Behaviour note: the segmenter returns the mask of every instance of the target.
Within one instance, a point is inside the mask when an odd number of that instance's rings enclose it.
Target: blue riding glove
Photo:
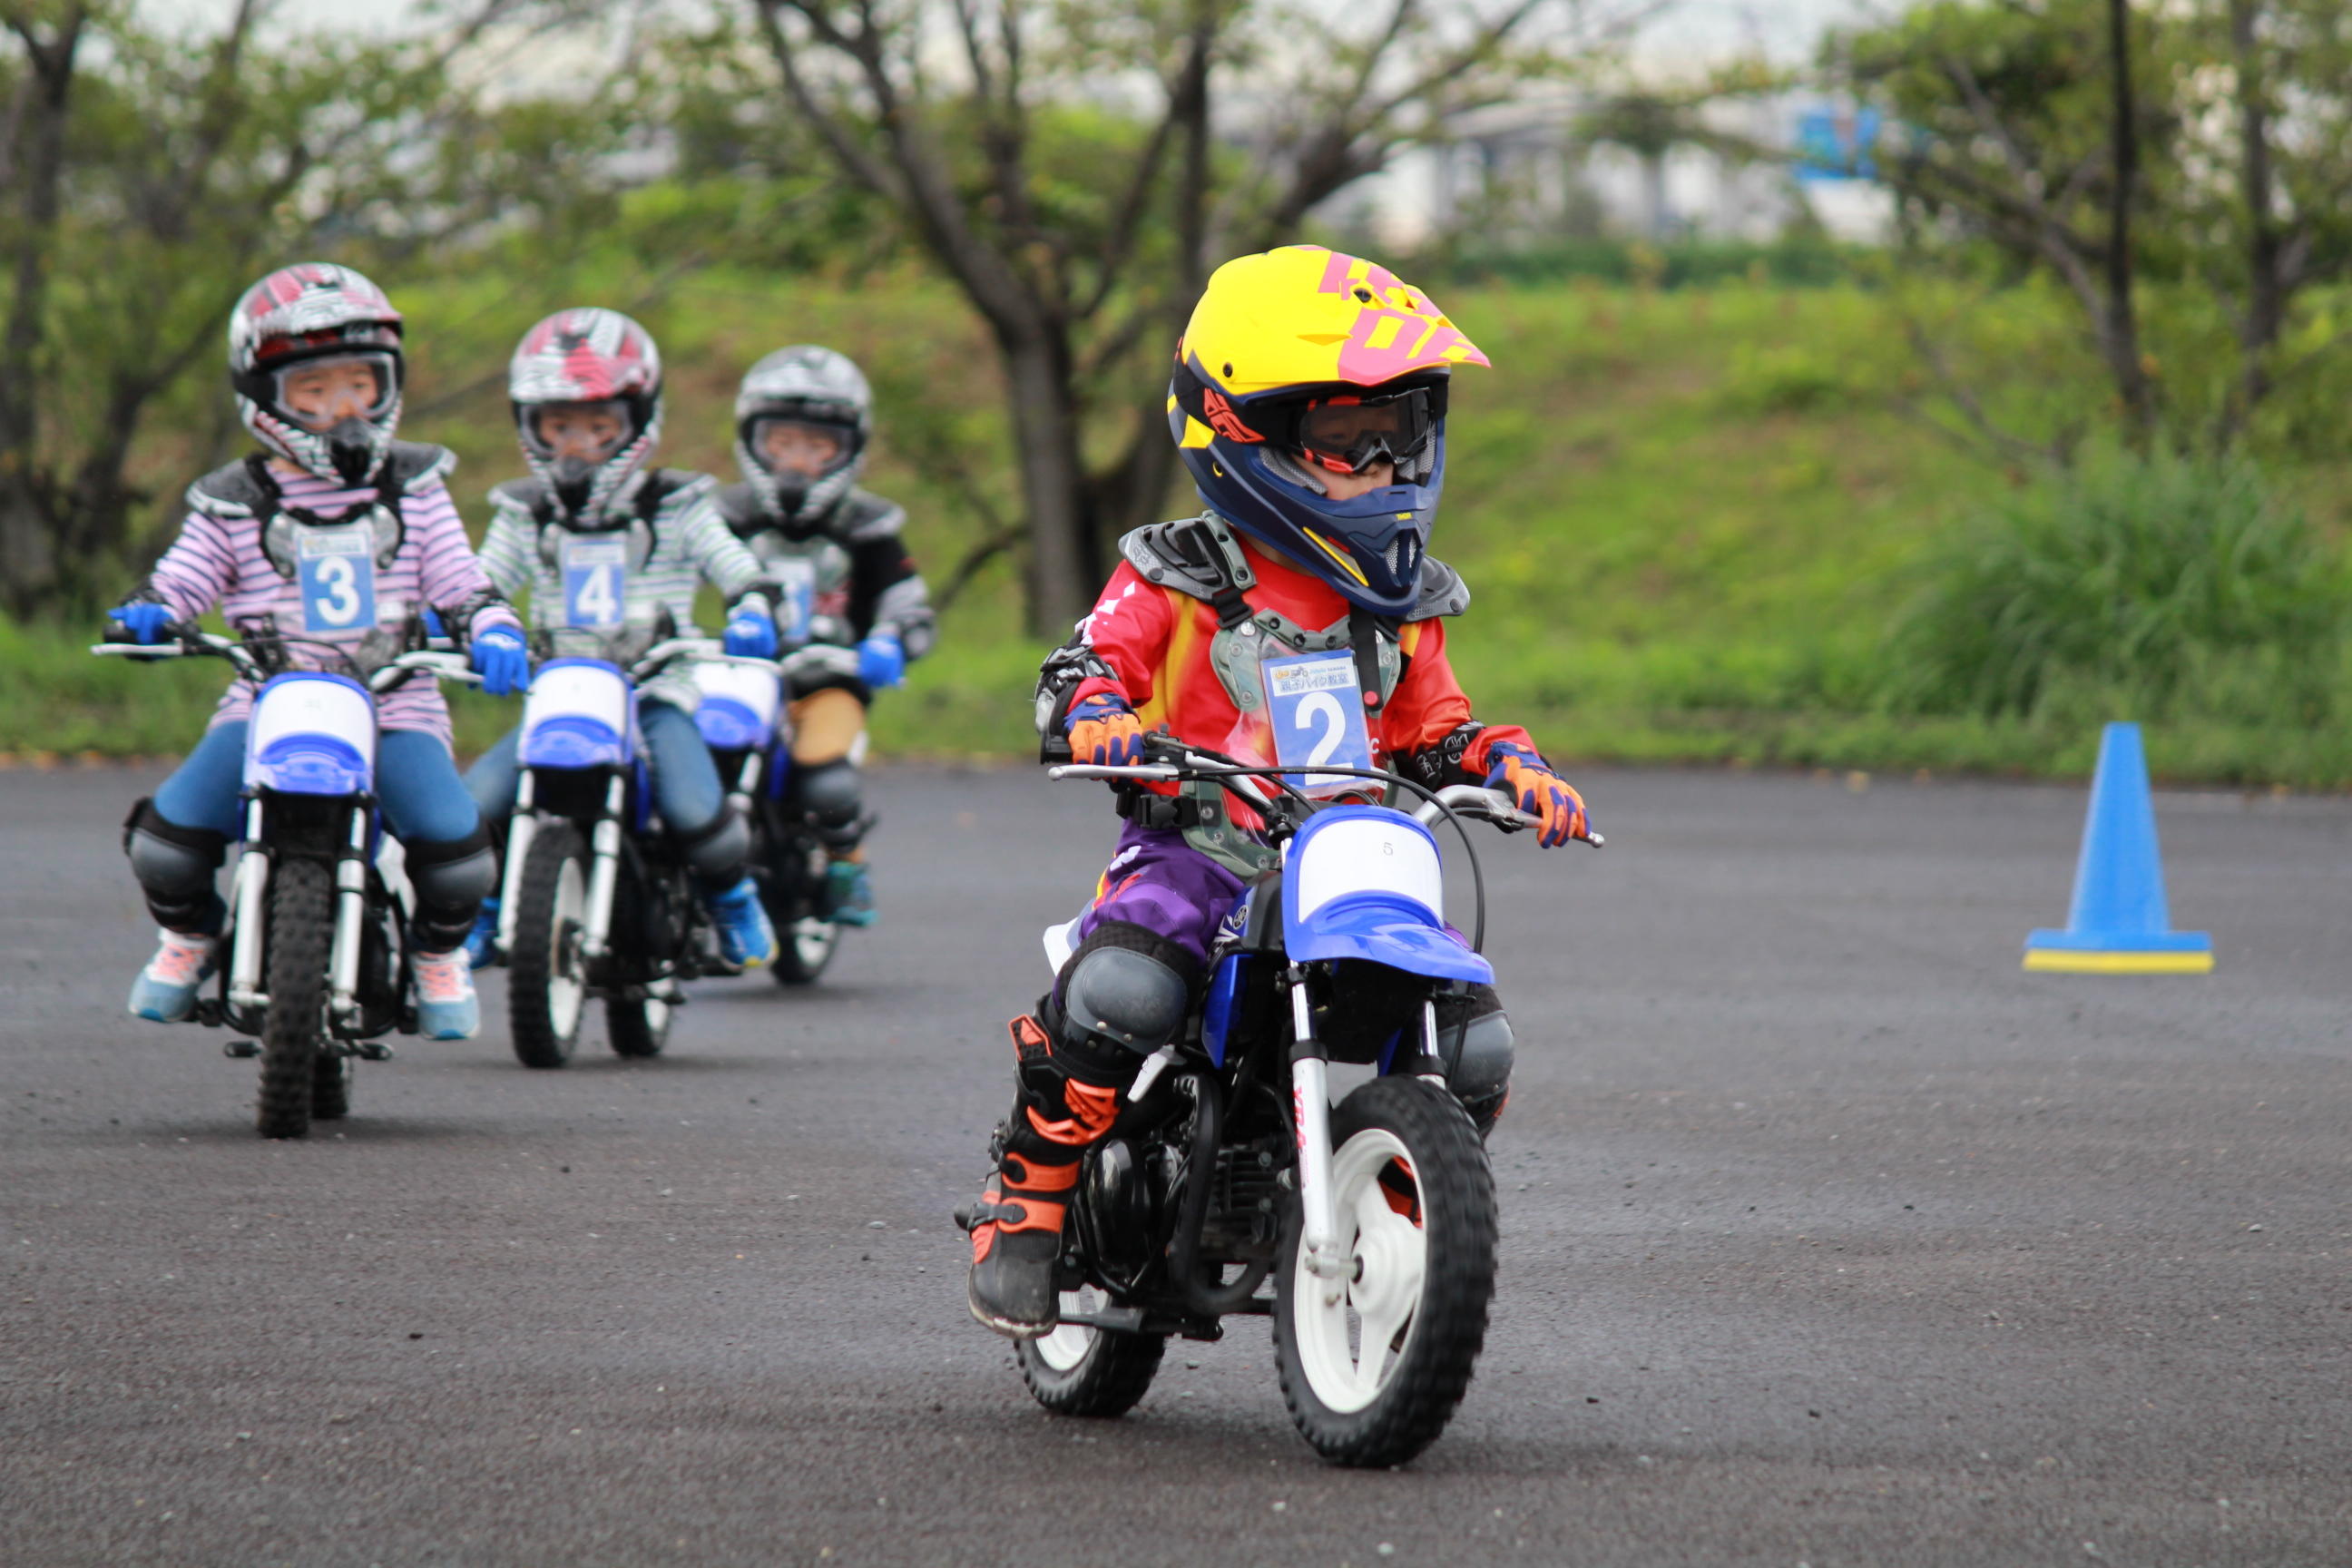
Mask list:
[[[1108,692],[1099,692],[1074,704],[1064,722],[1075,761],[1094,765],[1124,766],[1140,763],[1144,757],[1144,732],[1139,717],[1120,699]]]
[[[859,677],[868,688],[877,690],[899,686],[905,679],[906,660],[903,647],[897,635],[887,632],[877,632],[858,644]]]
[[[470,667],[483,677],[483,689],[491,696],[505,696],[527,689],[531,677],[524,637],[512,626],[498,624],[473,637],[469,651]]]
[[[1525,747],[1500,741],[1488,748],[1489,768],[1484,786],[1507,794],[1519,811],[1538,819],[1538,845],[1552,848],[1588,836],[1589,826],[1583,802],[1579,793],[1559,777],[1542,757]]]
[[[725,627],[722,642],[724,651],[730,655],[759,658],[773,658],[779,647],[775,620],[763,601],[748,597],[737,603]]]
[[[164,629],[173,622],[170,606],[158,603],[141,601],[124,604],[108,611],[108,619],[121,623],[131,635],[130,640],[142,645],[155,645],[163,640]]]

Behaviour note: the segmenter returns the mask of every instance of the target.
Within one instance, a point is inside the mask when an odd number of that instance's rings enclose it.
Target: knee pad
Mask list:
[[[166,929],[191,934],[218,931],[226,910],[215,889],[215,878],[225,858],[227,840],[220,832],[173,825],[156,812],[149,797],[138,801],[124,824],[124,848],[153,916]]]
[[[1493,986],[1475,986],[1466,996],[1441,1000],[1438,1005],[1439,1038],[1447,1070],[1447,1086],[1468,1110],[1483,1135],[1499,1115],[1507,1094],[1516,1056],[1515,1032]]]
[[[730,805],[723,806],[718,819],[697,834],[679,837],[679,848],[688,869],[705,889],[722,891],[735,885],[746,872],[751,850],[751,832],[742,816]]]
[[[798,804],[828,847],[839,849],[854,847],[868,825],[863,818],[862,776],[856,763],[846,759],[813,765],[795,773],[793,788]]]
[[[1133,1052],[1149,1054],[1171,1041],[1184,1026],[1198,964],[1191,952],[1141,926],[1123,921],[1108,921],[1090,933],[1073,954],[1056,988],[1066,1038],[1111,1041]]]

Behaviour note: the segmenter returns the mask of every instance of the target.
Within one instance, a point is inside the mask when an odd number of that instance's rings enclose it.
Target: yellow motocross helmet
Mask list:
[[[1442,488],[1448,378],[1455,364],[1488,365],[1488,360],[1423,292],[1375,263],[1318,247],[1294,246],[1232,259],[1214,272],[1180,341],[1167,408],[1172,435],[1204,503],[1244,532],[1322,578],[1350,602],[1381,615],[1402,616],[1415,603],[1421,563]],[[1356,474],[1382,459],[1394,465],[1395,482],[1350,500],[1333,500],[1318,473]]]

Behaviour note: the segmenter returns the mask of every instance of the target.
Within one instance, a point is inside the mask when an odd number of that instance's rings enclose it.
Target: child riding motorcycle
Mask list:
[[[728,530],[711,503],[717,482],[707,474],[645,468],[660,437],[662,374],[657,347],[644,327],[617,311],[594,308],[561,310],[529,329],[509,362],[509,395],[530,476],[493,489],[494,516],[480,555],[490,580],[509,595],[529,590],[533,641],[543,656],[595,658],[625,665],[675,629],[691,628],[696,587],[707,579],[730,600],[723,642],[727,653],[772,658],[779,647],[771,599],[758,561]],[[777,939],[748,871],[750,830],[727,798],[693,717],[699,695],[682,671],[662,675],[639,690],[638,715],[656,812],[682,849],[730,963],[748,967],[772,961]],[[518,728],[483,753],[464,781],[500,843],[519,786]],[[477,966],[491,960],[497,931],[498,900],[487,900],[467,947]]]
[[[1148,526],[1121,540],[1124,561],[1071,639],[1045,659],[1035,698],[1041,731],[1066,736],[1077,762],[1116,765],[1142,762],[1147,730],[1256,764],[1300,768],[1291,781],[1316,789],[1305,764],[1394,769],[1432,788],[1466,783],[1507,791],[1549,848],[1586,836],[1584,805],[1519,728],[1480,724],[1449,668],[1443,621],[1468,608],[1459,574],[1424,553],[1444,480],[1447,397],[1453,367],[1489,362],[1422,293],[1373,262],[1297,245],[1231,260],[1213,274],[1180,341],[1167,407],[1172,437],[1208,510],[1198,518]],[[1141,1062],[1181,1029],[1228,908],[1274,855],[1212,786],[1117,785],[1124,829],[1090,907],[1067,932],[1075,949],[1034,1013],[1013,1021],[1017,1100],[1001,1135],[1000,1163],[973,1216],[969,1307],[980,1323],[1014,1338],[1050,1332],[1059,1318],[1053,1272],[1082,1155],[1110,1131]],[[1491,986],[1441,1005],[1442,1032],[1461,1041],[1448,1080],[1484,1133],[1507,1098],[1514,1037]],[[1344,798],[1363,782],[1329,774],[1322,792]]]
[[[872,399],[866,380],[852,360],[830,349],[802,344],[763,356],[744,376],[736,403],[736,457],[745,478],[718,494],[720,515],[772,572],[789,562],[811,575],[814,598],[808,640],[857,647],[857,675],[814,670],[796,677],[790,699],[793,797],[815,826],[830,858],[820,916],[845,925],[869,926],[877,917],[861,841],[873,820],[864,808],[859,765],[864,754],[866,713],[877,691],[902,684],[907,666],[928,652],[937,637],[927,588],[901,539],[906,514],[899,506],[856,488],[873,433]]]
[[[270,273],[242,296],[228,324],[228,365],[241,418],[261,449],[196,481],[186,493],[190,515],[147,581],[110,614],[119,638],[152,645],[219,605],[232,628],[248,640],[281,639],[286,668],[315,669],[378,662],[402,652],[427,607],[463,639],[488,690],[503,695],[528,683],[528,661],[520,623],[480,568],[444,481],[456,459],[444,447],[395,441],[403,393],[402,317],[373,282],[347,267],[303,263]],[[435,684],[422,680],[376,698],[382,728],[376,780],[385,821],[402,845],[416,905],[409,934],[420,1032],[436,1040],[471,1037],[479,1009],[461,945],[496,875],[488,834],[453,764],[448,713]],[[131,989],[129,1010],[162,1023],[189,1017],[203,981],[215,970],[226,910],[214,882],[228,845],[244,832],[239,801],[253,685],[239,679],[220,700],[203,742],[126,824],[126,848],[163,940]]]

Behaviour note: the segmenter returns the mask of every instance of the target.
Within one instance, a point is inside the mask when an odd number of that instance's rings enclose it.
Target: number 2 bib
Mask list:
[[[562,542],[561,558],[563,581],[566,626],[576,629],[609,630],[622,626],[625,618],[628,542],[625,535],[608,538],[570,539]]]
[[[305,630],[312,634],[336,633],[373,626],[376,617],[373,531],[364,522],[337,526],[300,528],[297,536],[297,583],[301,600]]]
[[[1278,764],[1286,768],[1327,765],[1369,769],[1372,763],[1363,699],[1351,651],[1342,651],[1267,658],[1260,666]],[[1341,774],[1309,774],[1291,782],[1309,795],[1332,795],[1370,787],[1368,781]]]

